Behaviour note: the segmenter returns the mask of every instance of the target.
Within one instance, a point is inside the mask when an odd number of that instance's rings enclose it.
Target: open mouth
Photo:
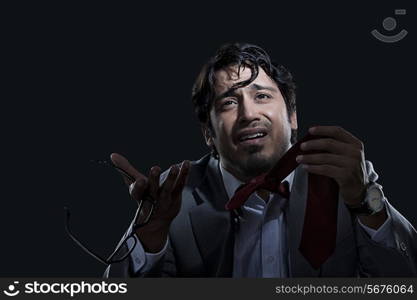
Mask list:
[[[237,139],[237,144],[241,146],[260,146],[265,143],[266,137],[268,134],[266,129],[264,128],[253,128],[255,129],[251,129],[245,130],[238,134]]]
[[[236,140],[237,144],[244,146],[259,145],[263,144],[266,139],[267,134],[268,136],[268,130],[265,128],[261,127],[255,128],[257,127],[253,128],[247,128],[240,131],[238,133],[236,136]]]
[[[239,142],[243,142],[245,141],[259,139],[265,137],[267,134],[264,132],[259,132],[259,133],[244,135],[239,138]]]

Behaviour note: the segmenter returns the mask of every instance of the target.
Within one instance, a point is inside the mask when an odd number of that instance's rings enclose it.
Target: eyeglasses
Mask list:
[[[70,218],[71,214],[69,208],[63,207],[66,212],[66,219],[65,228],[70,238],[80,247],[88,254],[95,258],[97,260],[106,265],[120,262],[124,260],[128,257],[135,247],[137,243],[137,240],[134,236],[135,231],[139,228],[144,226],[149,223],[153,214],[156,204],[154,199],[148,194],[140,202],[134,218],[135,222],[142,214],[147,217],[143,221],[132,226],[132,230],[119,244],[116,248],[110,255],[107,259],[99,255],[95,252],[91,250],[80,241],[72,232],[70,228]],[[111,162],[104,160],[92,160],[92,162],[96,164],[110,167],[115,170],[116,170],[126,177],[129,181],[134,182],[137,180],[134,177],[122,169],[118,167]],[[127,253],[120,258],[116,259],[113,257],[118,253],[120,249],[130,238],[133,238],[133,246],[129,249]],[[151,206],[148,212],[144,212],[144,202],[150,202]]]

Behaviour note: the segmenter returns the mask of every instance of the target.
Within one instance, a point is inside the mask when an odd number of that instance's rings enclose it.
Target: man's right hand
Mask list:
[[[136,233],[140,240],[146,252],[151,253],[156,253],[162,250],[167,238],[170,225],[172,221],[177,215],[181,206],[181,197],[183,188],[185,184],[190,166],[189,161],[183,161],[180,167],[176,165],[171,166],[169,173],[163,183],[159,185],[161,169],[157,166],[152,167],[147,178],[133,167],[126,158],[114,152],[111,156],[112,163],[135,178],[135,182],[124,176],[122,177],[129,188],[130,195],[139,203],[146,195],[150,195],[156,203],[154,210],[149,223],[142,227],[137,229]],[[135,221],[136,223],[143,222],[149,212],[150,205],[144,205],[142,212]]]

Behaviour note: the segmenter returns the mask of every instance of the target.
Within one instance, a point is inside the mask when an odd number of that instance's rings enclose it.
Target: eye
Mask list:
[[[259,93],[261,94],[257,94],[256,97],[258,99],[262,99],[260,100],[267,99],[273,98],[269,95],[264,93]]]
[[[225,108],[229,107],[238,101],[234,100],[236,99],[232,99],[228,98],[230,99],[226,99],[223,101],[222,102],[220,106],[221,108]]]

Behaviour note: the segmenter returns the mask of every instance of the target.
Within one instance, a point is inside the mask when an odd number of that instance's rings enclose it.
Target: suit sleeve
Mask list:
[[[387,200],[386,205],[387,214],[391,215],[391,220],[390,224],[394,241],[388,244],[375,242],[359,223],[359,219],[355,216],[354,229],[356,238],[359,261],[358,263],[359,275],[363,277],[417,277],[417,231]],[[366,161],[368,175],[370,180],[375,181],[378,177],[373,168],[371,163]]]

